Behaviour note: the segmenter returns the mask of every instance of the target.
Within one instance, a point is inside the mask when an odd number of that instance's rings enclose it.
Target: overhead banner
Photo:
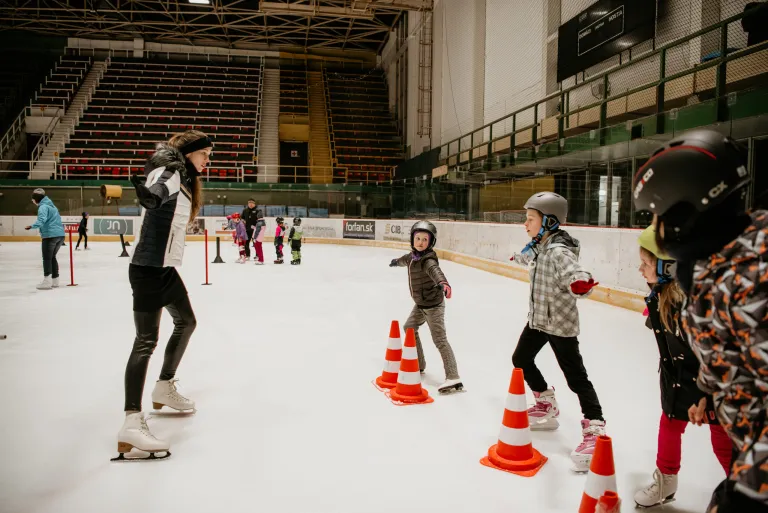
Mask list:
[[[375,239],[375,221],[344,220],[343,225],[343,238],[358,239]]]

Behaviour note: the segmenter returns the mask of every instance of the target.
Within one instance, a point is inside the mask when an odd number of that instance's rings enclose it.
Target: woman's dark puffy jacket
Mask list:
[[[430,308],[438,306],[444,302],[444,294],[440,284],[448,284],[447,280],[439,266],[438,258],[435,252],[431,250],[426,252],[418,259],[413,258],[413,253],[409,253],[396,260],[398,267],[408,267],[409,275],[409,286],[411,295],[416,305],[422,308]]]

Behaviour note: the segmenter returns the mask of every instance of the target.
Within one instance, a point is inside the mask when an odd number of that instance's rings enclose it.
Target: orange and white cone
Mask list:
[[[393,388],[397,385],[397,381],[402,353],[402,346],[399,323],[397,320],[392,320],[389,337],[385,358],[385,362],[383,371],[381,375],[375,379],[374,384],[378,389],[382,391]]]
[[[524,384],[524,378],[522,369],[514,368],[506,401],[502,424],[497,444],[490,447],[487,456],[480,461],[483,465],[527,477],[535,475],[543,466],[548,459],[542,455],[532,446]]]
[[[599,436],[596,441],[596,444],[580,506],[579,513],[594,513],[597,507],[598,501],[604,497],[609,500],[613,501],[612,496],[609,492],[616,494],[616,502],[618,502],[617,490],[611,437],[606,436]]]
[[[617,493],[612,491],[608,491],[602,496],[601,496],[598,502],[596,510],[605,513],[619,513],[620,503],[619,497]]]
[[[399,371],[395,388],[385,392],[392,402],[397,405],[401,405],[431,403],[434,401],[429,395],[427,390],[422,388],[421,383],[421,374],[419,370],[418,358],[415,340],[415,331],[411,328],[407,328]]]

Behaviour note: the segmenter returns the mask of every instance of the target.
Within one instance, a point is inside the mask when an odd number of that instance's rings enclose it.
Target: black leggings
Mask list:
[[[79,233],[79,236],[76,248],[79,248],[81,242],[84,238],[84,246],[87,250],[88,238],[86,233]]]
[[[44,272],[44,276],[52,275],[52,278],[59,278],[59,268],[56,255],[64,242],[64,236],[59,237],[42,238],[42,252]]]
[[[578,396],[584,417],[589,420],[603,420],[601,407],[596,393],[592,384],[589,380],[579,349],[579,343],[576,337],[557,337],[538,330],[532,329],[527,324],[520,337],[512,358],[514,367],[523,369],[525,381],[534,392],[544,392],[548,387],[547,383],[540,371],[535,364],[535,357],[548,342],[552,349],[569,387]]]
[[[136,328],[136,338],[126,367],[125,378],[125,411],[141,411],[141,403],[149,360],[157,344],[159,336],[159,327],[162,309],[151,312],[140,312],[134,311],[134,320]],[[160,380],[169,380],[175,377],[176,370],[185,351],[190,338],[196,326],[196,319],[187,295],[165,307],[173,318],[174,329],[166,347],[163,365],[160,376]]]

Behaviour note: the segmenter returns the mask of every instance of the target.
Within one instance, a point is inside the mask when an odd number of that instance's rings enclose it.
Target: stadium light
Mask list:
[[[189,3],[193,4],[208,5],[210,4],[210,0],[189,0]]]

